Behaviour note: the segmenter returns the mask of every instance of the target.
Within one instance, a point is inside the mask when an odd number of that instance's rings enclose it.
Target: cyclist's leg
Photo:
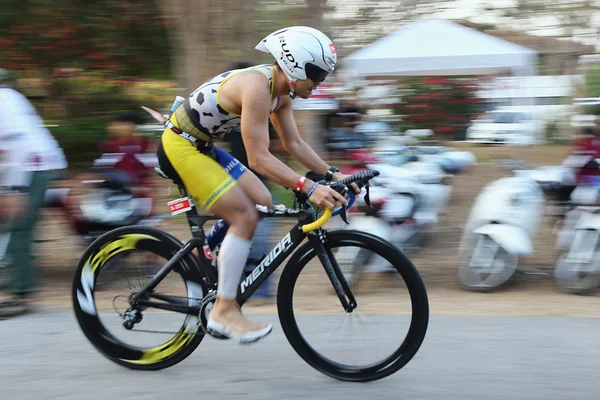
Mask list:
[[[257,178],[255,174],[230,154],[215,146],[216,160],[236,181],[242,189],[251,200],[253,204],[260,204],[268,207],[272,206],[272,200],[270,192],[264,184]],[[227,232],[229,225],[224,219],[217,221],[211,230],[207,233],[207,240],[211,250],[221,243]]]
[[[263,205],[269,207],[273,206],[272,196],[269,190],[259,178],[251,171],[247,170],[237,181],[239,185],[250,199],[253,203]]]
[[[217,147],[215,147],[218,162],[236,181],[250,199],[255,204],[263,205],[268,207],[272,206],[272,195],[262,181],[251,171],[238,160],[230,154]]]
[[[262,181],[250,170],[232,155],[218,148],[215,148],[219,164],[236,179],[237,183],[251,200],[253,204],[257,204],[271,207],[273,203],[271,193]],[[260,259],[264,254],[268,253],[272,246],[269,240],[272,222],[272,218],[267,218],[260,221],[255,231],[249,256],[255,262],[247,263],[244,273],[246,274],[252,271],[251,267],[256,265],[256,260]],[[225,236],[227,228],[221,228],[228,225],[226,221],[221,220],[215,225],[216,229],[211,231],[207,237],[210,247],[214,248],[217,243],[221,243]],[[272,277],[269,277],[253,295],[253,299],[269,297]],[[245,276],[246,275],[242,275],[242,280]]]
[[[214,329],[244,341],[251,341],[261,337],[270,332],[272,326],[247,320],[242,315],[236,300],[238,285],[250,248],[251,240],[258,221],[258,216],[254,205],[241,188],[237,186],[232,176],[214,160],[208,156],[199,152],[191,143],[167,129],[162,137],[163,149],[169,161],[189,192],[200,205],[225,219],[230,225],[228,232],[222,243],[219,258],[219,277],[218,296],[209,321]]]
[[[253,203],[245,194],[241,188],[236,185],[226,192],[210,207],[211,211],[225,219],[230,225],[227,233],[221,245],[218,262],[219,270],[219,282],[217,299],[210,315],[209,328],[228,335],[232,333],[242,341],[253,341],[271,332],[272,325],[250,321],[244,318],[239,309],[236,298],[241,275],[250,251],[251,242],[258,220],[257,212]]]

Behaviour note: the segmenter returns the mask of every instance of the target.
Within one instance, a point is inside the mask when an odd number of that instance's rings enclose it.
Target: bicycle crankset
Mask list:
[[[208,318],[216,300],[216,296],[217,294],[215,290],[210,290],[207,295],[203,298],[200,310],[200,322],[202,326],[203,331],[208,334],[217,339],[223,340],[230,339],[226,336],[213,332],[209,331],[207,328]]]

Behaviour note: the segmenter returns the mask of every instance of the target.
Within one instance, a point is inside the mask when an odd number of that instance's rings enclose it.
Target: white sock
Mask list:
[[[240,279],[247,260],[252,242],[230,233],[228,233],[223,240],[219,251],[218,260],[218,287],[217,294],[224,299],[233,299],[236,297]]]

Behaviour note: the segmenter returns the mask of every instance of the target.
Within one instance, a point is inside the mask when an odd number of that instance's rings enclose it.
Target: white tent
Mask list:
[[[444,75],[474,75],[510,72],[514,75],[527,76],[536,75],[537,52],[447,20],[422,19],[388,35],[355,52],[343,60],[343,64],[348,73],[359,77],[374,76],[421,76]]]

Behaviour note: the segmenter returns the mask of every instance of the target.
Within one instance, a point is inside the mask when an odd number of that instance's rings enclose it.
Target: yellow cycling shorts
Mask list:
[[[177,173],[188,192],[194,199],[198,205],[208,210],[222,196],[235,185],[235,178],[227,171],[233,166],[240,175],[247,170],[241,163],[223,150],[217,149],[217,155],[221,156],[219,162],[199,151],[197,147],[189,141],[167,128],[163,133],[161,139],[164,152],[173,168]],[[225,166],[220,165],[225,163]]]

